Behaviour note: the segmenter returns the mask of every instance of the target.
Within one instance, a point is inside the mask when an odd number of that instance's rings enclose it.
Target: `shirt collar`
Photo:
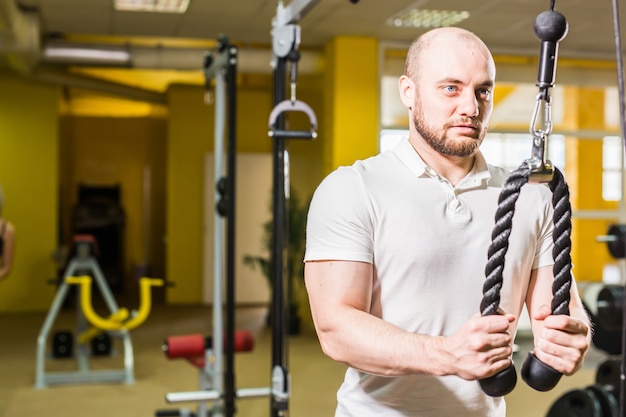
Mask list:
[[[405,137],[396,144],[392,150],[395,154],[405,165],[409,169],[418,177],[426,174],[427,165],[409,142],[408,137]],[[468,175],[457,185],[463,188],[470,187],[474,187],[479,183],[484,181],[486,182],[492,177],[482,152],[478,151],[476,154],[474,165]]]

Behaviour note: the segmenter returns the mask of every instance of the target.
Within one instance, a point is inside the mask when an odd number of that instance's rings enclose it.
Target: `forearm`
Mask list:
[[[328,262],[307,263],[305,267],[305,279],[314,323],[324,353],[334,360],[368,373],[389,376],[397,376],[417,374],[446,375],[457,375],[468,380],[481,378],[492,375],[510,365],[510,356],[512,352],[512,338],[509,332],[511,323],[516,319],[512,314],[482,317],[477,313],[452,334],[444,336],[433,336],[406,331],[372,313],[370,309],[372,297],[372,266],[366,263],[352,262]]]
[[[442,337],[434,337],[407,332],[368,313],[349,307],[343,307],[341,311],[333,315],[336,319],[322,325],[316,324],[318,334],[322,348],[325,354],[334,360],[348,365],[364,372],[388,376],[397,376],[423,373],[428,374],[443,375],[449,373],[443,364],[450,363],[451,357],[442,348]]]
[[[586,326],[588,330],[586,336],[590,346],[592,342],[593,329],[592,325],[591,320],[584,306],[582,301],[575,281],[573,281],[571,290],[570,311],[570,315],[574,318],[581,320]]]

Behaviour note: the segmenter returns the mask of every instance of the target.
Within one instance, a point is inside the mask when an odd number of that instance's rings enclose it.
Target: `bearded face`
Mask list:
[[[475,154],[483,140],[487,132],[480,120],[468,117],[459,117],[448,120],[440,127],[430,123],[425,116],[422,104],[419,95],[416,95],[413,109],[413,124],[416,131],[431,148],[443,155],[451,157],[469,157]]]

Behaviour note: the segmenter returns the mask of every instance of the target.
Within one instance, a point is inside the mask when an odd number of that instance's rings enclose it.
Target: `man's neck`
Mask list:
[[[462,179],[466,177],[473,167],[475,159],[474,155],[467,157],[453,157],[443,155],[433,149],[423,141],[411,138],[410,142],[414,149],[425,163],[437,172],[441,176],[445,178],[455,187]]]

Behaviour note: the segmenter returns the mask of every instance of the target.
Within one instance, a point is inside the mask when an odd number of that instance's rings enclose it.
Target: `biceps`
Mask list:
[[[373,273],[373,268],[371,264],[360,262],[336,261],[320,261],[316,262],[307,262],[305,266],[305,281],[313,316],[331,318],[343,308],[350,308],[368,312],[371,304]]]

